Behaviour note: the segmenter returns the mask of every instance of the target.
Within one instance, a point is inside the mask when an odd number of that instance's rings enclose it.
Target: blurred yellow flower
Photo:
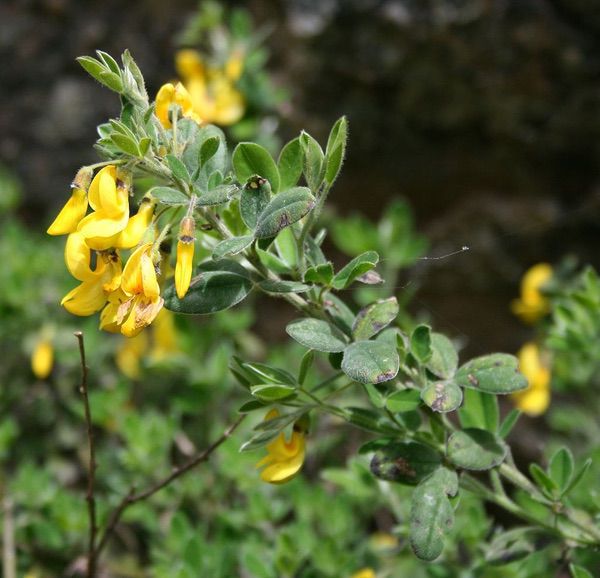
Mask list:
[[[138,379],[141,374],[141,361],[148,348],[148,337],[144,332],[121,343],[117,350],[115,358],[117,366],[124,375],[131,379]]]
[[[529,415],[536,416],[545,412],[549,405],[550,401],[550,386],[551,374],[548,368],[543,365],[539,349],[537,345],[531,342],[527,342],[520,350],[517,355],[519,360],[519,369],[528,380],[529,386],[526,390],[513,394],[512,398],[517,408]]]
[[[180,350],[177,342],[177,335],[174,314],[170,311],[163,308],[159,313],[154,322],[152,335],[153,339],[153,345],[150,351],[150,358],[152,362],[159,362]]]
[[[72,185],[72,194],[53,222],[47,230],[47,233],[51,235],[62,235],[71,233],[77,230],[77,226],[85,216],[88,207],[87,190],[90,184],[92,174],[92,170],[86,167],[82,167],[78,172]]]
[[[511,304],[511,310],[526,323],[533,323],[548,313],[550,309],[550,304],[547,298],[541,293],[541,289],[546,282],[552,277],[553,271],[552,267],[546,263],[540,263],[530,268],[523,277],[521,283],[521,295],[519,299],[515,299]]]
[[[175,285],[178,298],[181,299],[185,296],[189,288],[192,274],[193,260],[195,244],[194,242],[195,224],[194,219],[190,217],[184,217],[181,222],[177,248],[177,254],[175,270]]]
[[[197,122],[201,122],[201,118],[199,118],[194,109],[190,95],[184,86],[180,82],[175,85],[171,83],[167,83],[160,88],[157,94],[155,102],[155,113],[161,123],[166,129],[170,129],[172,125],[170,114],[170,108],[173,106],[180,106],[182,117],[190,118]]]
[[[50,339],[46,338],[42,338],[38,340],[33,351],[31,359],[31,365],[33,373],[38,379],[45,379],[50,375],[53,366],[54,352]]]
[[[283,432],[282,432],[271,442],[266,447],[268,454],[256,464],[256,469],[265,466],[260,475],[261,479],[266,482],[276,484],[284,483],[292,479],[302,467],[305,457],[305,432],[300,430],[296,423],[289,442],[287,441]],[[279,416],[279,412],[275,409],[271,409],[265,417],[265,420],[273,419]]]
[[[190,96],[194,110],[203,122],[226,126],[234,124],[241,119],[245,111],[245,103],[243,95],[233,86],[243,71],[243,54],[238,51],[234,52],[223,69],[206,67],[201,56],[197,51],[190,49],[185,49],[178,52],[176,56],[176,68]]]
[[[365,568],[353,574],[350,578],[377,578],[375,573],[373,569],[369,568]]]

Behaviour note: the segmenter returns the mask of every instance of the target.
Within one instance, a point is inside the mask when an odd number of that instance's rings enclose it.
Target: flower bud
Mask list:
[[[186,295],[191,281],[194,250],[195,232],[195,222],[193,218],[188,216],[182,219],[180,226],[177,248],[177,257],[175,271],[175,285],[178,298],[181,299]]]

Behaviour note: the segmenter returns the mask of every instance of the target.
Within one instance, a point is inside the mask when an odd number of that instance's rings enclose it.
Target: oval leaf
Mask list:
[[[194,187],[194,192],[198,195],[196,199],[195,206],[201,207],[202,206],[210,206],[222,204],[230,201],[238,190],[238,186],[231,184],[226,185],[220,185],[213,189],[208,191],[201,191],[196,187]]]
[[[354,281],[375,267],[379,259],[379,255],[374,251],[368,251],[354,258],[337,273],[333,279],[332,284],[333,287],[338,290],[344,289],[351,285]]]
[[[314,207],[315,199],[308,188],[304,187],[295,187],[278,195],[272,199],[259,216],[257,222],[255,234],[256,238],[266,238],[273,237],[284,228],[298,221],[306,215]]]
[[[394,345],[384,341],[359,341],[350,345],[345,349],[341,367],[344,372],[353,380],[362,383],[379,383],[393,379],[397,375],[399,368],[399,356]]]
[[[421,398],[426,405],[436,412],[443,413],[453,411],[459,407],[463,399],[462,389],[453,382],[442,382],[431,383],[421,391]]]
[[[386,446],[377,450],[372,458],[370,466],[371,472],[380,479],[412,485],[417,484],[435,471],[439,467],[441,460],[439,453],[427,446],[413,442],[403,443],[391,442]]]
[[[233,165],[237,178],[240,183],[245,183],[248,179],[254,175],[260,175],[268,180],[274,193],[278,192],[280,185],[280,178],[277,166],[268,151],[263,147],[255,143],[244,142],[237,145],[233,153],[232,160]]]
[[[263,402],[273,402],[288,398],[296,394],[295,388],[286,385],[278,384],[266,384],[262,385],[251,386],[251,394]]]
[[[209,314],[226,309],[235,305],[243,300],[251,290],[253,285],[245,269],[240,265],[231,261],[223,260],[214,262],[205,263],[199,266],[187,292],[184,298],[180,300],[177,296],[174,284],[169,285],[164,293],[165,307],[170,310],[178,313],[193,314]]]
[[[528,385],[527,379],[518,371],[518,359],[513,355],[497,353],[476,358],[463,365],[458,371],[455,376],[456,383],[461,386],[495,394],[506,394],[525,389]]]
[[[279,156],[278,163],[278,168],[280,176],[280,189],[284,191],[296,185],[303,171],[303,152],[300,143],[299,138],[295,138],[284,146]]]
[[[395,319],[399,311],[398,303],[395,296],[387,299],[378,301],[363,309],[359,312],[354,322],[352,330],[355,340],[366,340],[378,333]]]
[[[443,334],[437,333],[431,333],[431,356],[426,364],[426,368],[439,378],[446,379],[452,378],[456,371],[458,364],[458,354],[451,340]]]
[[[454,432],[448,440],[448,456],[452,463],[459,467],[469,470],[481,471],[490,469],[502,463],[506,454],[507,449],[504,443],[495,435],[485,430],[474,428],[468,428],[461,431]]]
[[[346,346],[346,341],[342,332],[333,326],[322,320],[309,318],[292,322],[286,326],[286,332],[294,339],[307,348],[325,352],[340,352],[344,350]]]
[[[244,222],[249,229],[255,229],[257,223],[258,217],[268,204],[271,197],[271,187],[268,181],[264,178],[257,175],[254,175],[247,181],[242,190],[240,197],[240,214]]]
[[[415,389],[405,389],[407,390],[398,391],[389,396],[386,402],[386,406],[388,410],[394,413],[399,413],[412,411],[417,409],[421,404],[421,399],[420,392]]]
[[[276,281],[267,280],[257,283],[260,289],[268,293],[302,293],[312,289],[313,286],[299,282],[291,281]]]
[[[235,237],[222,241],[216,245],[213,251],[212,257],[216,260],[220,259],[226,256],[233,255],[240,253],[250,246],[254,239],[252,236],[248,235],[249,236]]]
[[[177,189],[169,187],[156,187],[150,190],[151,196],[159,203],[167,205],[189,205],[191,199],[182,192]]]

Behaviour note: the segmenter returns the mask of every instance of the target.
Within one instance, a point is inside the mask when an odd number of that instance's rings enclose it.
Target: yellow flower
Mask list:
[[[240,54],[234,54],[226,65],[224,70],[205,67],[201,55],[196,51],[187,49],[176,53],[176,66],[178,73],[182,78],[190,96],[194,110],[202,121],[224,126],[235,124],[243,115],[245,111],[245,104],[243,96],[235,87],[236,75],[240,75],[242,71],[243,61]]]
[[[82,283],[71,291],[62,299],[61,303],[70,313],[81,316],[91,315],[102,308],[106,302],[108,294],[118,288],[121,281],[121,262],[117,251],[104,251],[96,254],[96,267],[92,271],[91,264],[91,251],[81,233],[71,233],[68,238],[65,249],[65,261],[68,269],[73,276]]]
[[[116,363],[118,367],[124,375],[131,379],[139,379],[141,372],[141,360],[148,348],[148,338],[144,332],[132,338],[124,341],[118,349],[116,355]]]
[[[31,365],[34,375],[39,379],[46,379],[51,373],[53,365],[53,347],[51,341],[47,338],[42,338],[36,344],[31,357]]]
[[[233,51],[231,55],[225,64],[225,74],[227,78],[233,82],[237,81],[241,76],[243,71],[244,61],[244,55],[243,51],[238,49]]]
[[[195,223],[193,218],[189,217],[184,217],[181,222],[178,242],[177,247],[177,257],[175,271],[175,285],[178,298],[181,299],[186,295],[191,281],[194,250],[194,241]]]
[[[369,568],[364,568],[353,574],[350,578],[377,578],[375,573],[373,569]]]
[[[177,340],[177,334],[175,326],[174,314],[168,310],[163,308],[159,313],[153,324],[153,346],[150,352],[150,359],[154,362],[158,362],[179,351]]]
[[[88,194],[88,201],[94,212],[84,218],[79,224],[77,230],[86,240],[89,247],[96,250],[105,250],[115,246],[115,237],[126,228],[129,220],[129,188],[126,182],[118,178],[115,166],[110,165],[103,168],[93,179]]]
[[[290,440],[287,441],[283,432],[282,432],[271,442],[266,447],[268,454],[255,465],[258,468],[265,466],[260,475],[262,480],[269,483],[279,484],[284,483],[292,479],[302,467],[305,457],[305,433],[298,425],[296,421]],[[278,417],[280,413],[275,409],[271,409],[265,417],[265,421]]]
[[[86,192],[91,180],[92,170],[86,167],[82,167],[78,172],[71,186],[73,190],[72,195],[61,210],[56,218],[47,230],[47,233],[51,235],[59,235],[68,234],[74,232],[82,219],[84,218],[88,207],[87,192]]]
[[[127,262],[123,270],[121,288],[127,300],[120,304],[117,309],[116,320],[122,334],[128,337],[133,337],[154,320],[163,306],[164,301],[160,296],[160,290],[157,275],[152,256],[153,248],[153,243],[146,243],[134,251]],[[107,314],[106,323],[110,324]]]
[[[541,293],[541,289],[546,282],[552,277],[553,271],[551,266],[546,263],[540,263],[530,268],[523,277],[521,283],[521,294],[520,299],[513,300],[511,304],[512,311],[526,323],[533,323],[548,313],[550,309],[550,304],[547,298]]]
[[[519,359],[519,369],[528,380],[529,386],[526,390],[513,394],[512,398],[518,409],[531,416],[536,416],[545,412],[549,405],[550,401],[550,386],[551,374],[548,368],[543,365],[539,349],[536,344],[529,342],[524,345],[517,354]]]
[[[155,113],[161,123],[166,129],[170,129],[172,125],[170,113],[170,108],[175,105],[180,107],[182,116],[200,122],[200,119],[195,112],[192,103],[190,95],[186,89],[181,83],[177,83],[175,86],[171,83],[167,83],[162,86],[157,94],[155,104]]]

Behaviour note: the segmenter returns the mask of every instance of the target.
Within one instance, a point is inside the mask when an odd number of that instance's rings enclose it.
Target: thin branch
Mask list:
[[[235,422],[226,429],[220,437],[204,450],[182,465],[175,468],[169,475],[142,491],[137,493],[133,487],[113,511],[96,549],[95,550],[95,558],[97,559],[107,544],[124,512],[128,507],[138,502],[145,500],[199,464],[207,460],[216,449],[226,441],[245,418],[247,414],[243,414]]]
[[[96,506],[94,492],[96,463],[94,437],[88,393],[88,369],[86,365],[86,359],[83,333],[77,330],[74,334],[78,341],[81,365],[81,370],[82,376],[80,388],[84,403],[85,417],[86,422],[89,453],[88,481],[86,499],[88,505],[89,525],[89,536],[87,570],[87,578],[94,578],[96,574],[96,554],[95,547],[97,531],[96,510]]]

